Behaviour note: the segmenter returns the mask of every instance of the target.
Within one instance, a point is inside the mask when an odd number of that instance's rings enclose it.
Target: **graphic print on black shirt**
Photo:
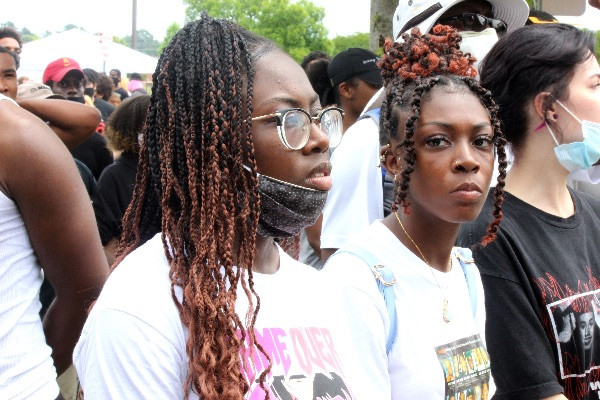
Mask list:
[[[549,328],[555,339],[559,363],[558,372],[565,385],[565,395],[574,394],[574,398],[588,397],[593,392],[597,393],[593,398],[600,398],[600,323],[600,296],[599,281],[591,275],[589,267],[587,273],[589,278],[589,282],[580,282],[576,292],[565,285],[564,290],[551,275],[547,274],[547,278],[540,278],[535,282],[548,300],[547,307]]]

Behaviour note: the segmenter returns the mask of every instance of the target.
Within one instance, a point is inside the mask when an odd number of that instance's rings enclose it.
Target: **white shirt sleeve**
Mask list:
[[[156,329],[140,319],[123,311],[110,309],[95,310],[84,330],[74,353],[74,361],[86,400],[101,399],[183,399],[187,365],[187,359],[178,350],[175,345]]]
[[[344,373],[351,385],[352,391],[356,399],[391,399],[391,387],[386,350],[386,342],[389,329],[389,315],[382,296],[377,287],[374,275],[366,264],[355,256],[346,253],[336,255],[330,259],[321,273],[333,289],[332,294],[333,304],[338,312],[334,332],[338,338],[342,338],[342,343],[337,349],[344,368]]]
[[[365,230],[374,220],[383,218],[383,203],[382,170],[378,167],[379,155],[379,129],[371,118],[365,118],[352,125],[344,135],[341,143],[331,156],[333,186],[329,192],[323,214],[323,221],[321,237],[321,248],[340,248],[350,239]]]

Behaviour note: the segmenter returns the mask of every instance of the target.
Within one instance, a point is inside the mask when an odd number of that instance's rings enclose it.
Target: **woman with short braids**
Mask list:
[[[387,41],[381,63],[386,90],[380,120],[381,163],[395,176],[397,195],[393,212],[382,220],[376,220],[363,235],[337,252],[325,266],[325,273],[341,284],[339,303],[342,319],[340,326],[347,332],[355,352],[343,352],[342,363],[350,367],[349,380],[362,379],[355,392],[357,398],[398,399],[439,399],[480,398],[492,383],[484,333],[485,313],[483,287],[469,250],[454,247],[461,223],[474,220],[480,212],[489,189],[494,168],[495,149],[498,156],[500,174],[493,195],[496,206],[492,216],[488,214],[488,229],[482,240],[484,245],[494,240],[501,218],[502,191],[506,165],[503,136],[492,96],[474,80],[473,57],[458,50],[461,37],[452,27],[437,25],[430,34],[421,35],[417,29],[403,36],[401,44]]]
[[[481,84],[490,90],[500,109],[499,114],[514,160],[506,178],[503,224],[495,241],[486,247],[475,246],[473,254],[481,272],[489,318],[486,328],[493,375],[497,386],[495,399],[598,399],[600,395],[600,339],[596,335],[600,321],[600,204],[598,198],[567,187],[569,172],[581,175],[591,171],[600,158],[600,67],[594,53],[594,34],[569,25],[553,23],[527,26],[506,35],[490,51],[481,65]],[[458,242],[465,246],[472,246],[485,228],[484,213],[478,219],[462,227]],[[489,198],[483,210],[491,210],[493,200]]]
[[[74,355],[86,400],[114,398],[145,399],[224,399],[352,398],[343,378],[335,341],[330,332],[331,319],[314,278],[317,272],[287,256],[273,239],[294,236],[318,217],[331,184],[328,149],[340,140],[342,114],[338,108],[323,109],[301,67],[272,43],[229,22],[204,16],[180,29],[161,55],[153,80],[153,90],[141,148],[133,198],[123,220],[123,232],[111,277],[90,315]]]

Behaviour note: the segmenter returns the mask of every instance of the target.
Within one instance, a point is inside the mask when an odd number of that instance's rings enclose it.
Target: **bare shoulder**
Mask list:
[[[72,157],[65,146],[45,123],[34,115],[9,101],[0,101],[0,155],[0,187],[11,199],[15,193],[11,193],[15,186],[21,184],[37,184],[36,180],[48,179],[48,172],[58,168],[62,169],[67,164],[72,163]]]
[[[32,142],[29,138],[34,137],[40,139],[48,138],[49,141],[54,136],[52,132],[45,123],[34,115],[9,101],[0,101],[0,120],[3,122],[0,125],[0,146],[26,145],[28,143]]]

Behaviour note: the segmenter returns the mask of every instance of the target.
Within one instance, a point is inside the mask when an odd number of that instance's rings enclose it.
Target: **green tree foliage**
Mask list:
[[[336,36],[333,40],[333,50],[330,56],[333,56],[349,48],[360,48],[369,49],[369,33],[356,33],[346,36]]]
[[[160,44],[153,36],[149,31],[141,29],[136,31],[137,35],[137,41],[135,50],[142,52],[151,56],[158,56],[158,51]],[[131,35],[128,35],[121,39],[127,46],[131,47]],[[116,40],[114,41],[121,42]]]
[[[28,29],[28,28],[24,27],[20,30],[20,33],[22,37],[24,43],[27,43],[36,40],[40,39],[40,37],[32,32]]]
[[[79,27],[74,24],[67,24],[63,29],[63,31],[67,31],[73,29],[80,29],[85,31],[86,30],[82,27]]]
[[[114,37],[113,38],[113,42],[116,43],[123,45],[128,46],[128,45],[124,38]]]
[[[197,19],[204,10],[213,17],[230,19],[236,22],[241,26],[260,35],[267,37],[274,41],[295,59],[299,61],[312,50],[320,50],[330,53],[333,49],[332,41],[327,38],[327,32],[322,22],[325,15],[324,9],[307,0],[299,0],[295,3],[288,0],[183,0],[187,6],[186,15],[188,22]]]
[[[159,48],[158,51],[159,54],[163,52],[161,51],[166,47],[173,37],[181,28],[179,24],[175,22],[173,22],[167,29],[165,36],[162,43],[161,43]]]

